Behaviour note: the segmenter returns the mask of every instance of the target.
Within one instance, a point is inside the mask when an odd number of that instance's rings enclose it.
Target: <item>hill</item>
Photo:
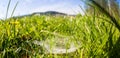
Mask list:
[[[55,11],[48,11],[44,12],[33,12],[35,13],[24,15],[11,17],[14,18],[20,18],[32,16],[36,15],[40,16],[40,15],[53,16],[76,16],[74,15],[68,15],[68,14]]]

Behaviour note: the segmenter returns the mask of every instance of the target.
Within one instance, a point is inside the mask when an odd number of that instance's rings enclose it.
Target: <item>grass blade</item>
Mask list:
[[[9,2],[7,8],[6,15],[5,19],[7,19],[9,9],[11,1],[12,0],[9,0]]]

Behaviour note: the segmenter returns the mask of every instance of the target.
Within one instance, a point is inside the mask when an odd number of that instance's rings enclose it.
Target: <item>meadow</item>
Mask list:
[[[120,33],[119,31],[114,24],[110,20],[110,18],[104,15],[98,16],[84,16],[78,15],[74,17],[70,16],[46,16],[42,15],[44,16],[30,16],[19,18],[11,18],[4,20],[0,20],[0,58],[106,58],[115,57],[115,58],[120,56],[120,42],[119,44],[120,38]],[[34,42],[35,40],[40,41],[46,41],[46,40],[50,41],[49,45],[52,46],[56,44],[57,42],[58,46],[62,41],[62,47],[63,45],[66,49],[66,50],[70,48],[71,43],[74,42],[74,45],[80,48],[78,48],[73,52],[66,51],[66,53],[62,53],[56,54],[58,53],[52,53],[55,51],[51,51],[48,53],[46,51],[44,45],[35,44]],[[64,44],[62,40],[66,39],[66,38],[70,40],[66,40]],[[52,47],[49,48],[52,49]],[[79,43],[81,44],[78,44]]]

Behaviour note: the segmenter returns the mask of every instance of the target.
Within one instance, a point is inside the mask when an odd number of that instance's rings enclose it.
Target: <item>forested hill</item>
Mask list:
[[[68,14],[55,11],[48,11],[44,12],[35,12],[31,14],[22,15],[20,16],[15,16],[11,18],[21,18],[30,16],[39,15],[37,16],[43,15],[50,16],[48,15],[53,16],[77,16],[75,15],[70,15]]]

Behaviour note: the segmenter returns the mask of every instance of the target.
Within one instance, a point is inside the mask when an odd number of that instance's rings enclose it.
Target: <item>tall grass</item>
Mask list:
[[[119,50],[120,46],[118,45],[120,45],[119,40],[120,42],[120,34],[119,29],[116,25],[109,23],[110,19],[108,16],[103,16],[99,17],[94,15],[95,16],[83,16],[77,15],[75,18],[74,16],[71,20],[71,16],[65,16],[67,17],[61,16],[55,16],[57,17],[51,16],[31,16],[19,18],[17,19],[11,18],[4,21],[0,21],[0,43],[0,57],[3,58],[42,58],[81,58],[105,58],[116,57],[116,58],[120,56]],[[74,42],[76,46],[79,46],[78,42],[80,42],[80,47],[75,51],[71,53],[67,53],[67,51],[63,54],[53,54],[52,52],[50,53],[45,53],[46,51],[44,47],[45,46],[38,45],[33,43],[33,41],[37,40],[38,41],[42,41],[51,40],[50,43],[51,46],[55,45],[56,44],[52,41],[55,40],[57,40],[54,42],[58,42],[60,41],[55,39],[62,38],[62,39],[69,38],[69,40],[67,41],[65,46],[67,50],[68,48],[69,50],[69,43]],[[16,6],[18,4],[17,2]],[[16,8],[15,6],[14,10]],[[67,42],[69,42],[68,44]],[[53,48],[49,48],[51,49]]]
[[[14,21],[14,19],[10,20],[4,22],[6,26],[8,26],[7,30],[9,31],[6,34],[4,31],[4,26],[1,27],[1,33],[0,31],[1,39],[1,53],[3,56],[4,52],[13,54],[15,58],[16,57],[20,57],[20,52],[22,51],[23,55],[25,51],[25,55],[27,52],[27,55],[31,55],[31,57],[69,57],[77,57],[86,58],[93,57],[91,58],[98,57],[108,57],[110,53],[109,50],[114,48],[110,48],[112,44],[113,45],[116,45],[116,43],[119,37],[120,32],[119,31],[115,26],[109,23],[104,20],[100,19],[102,18],[96,18],[95,20],[92,16],[87,17],[85,16],[78,16],[71,20],[70,21],[70,17],[65,17],[67,18],[61,17],[43,16],[34,16],[30,17],[25,17],[15,21],[18,23],[13,23],[8,24],[9,22]],[[37,40],[41,41],[44,40],[54,38],[56,36],[60,36],[58,35],[68,37],[72,36],[74,38],[69,40],[76,41],[80,41],[82,45],[81,46],[77,51],[71,54],[56,55],[51,55],[53,54],[47,55],[45,53],[43,48],[32,43],[32,41]],[[16,37],[14,39],[14,28],[11,27],[14,27],[14,24],[16,25],[15,33]],[[39,50],[44,51],[42,52],[36,52]],[[108,18],[105,16],[104,19],[105,18],[106,20],[110,18]],[[7,37],[8,40],[4,42],[4,41]],[[10,56],[9,54],[7,55],[5,53],[5,56]],[[50,31],[48,32],[42,32],[44,31]],[[4,51],[4,49],[7,49],[7,51]],[[57,35],[53,33],[55,33],[59,34]],[[112,40],[112,42],[108,42],[111,40]],[[29,50],[28,48],[29,46]],[[111,38],[113,39],[110,39]],[[72,55],[73,54],[75,55]]]

